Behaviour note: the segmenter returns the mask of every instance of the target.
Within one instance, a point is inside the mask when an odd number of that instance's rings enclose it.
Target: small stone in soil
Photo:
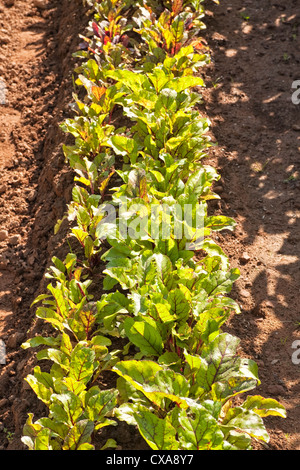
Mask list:
[[[279,385],[270,385],[268,388],[268,393],[270,393],[272,395],[276,396],[280,395],[284,395],[285,394],[285,390],[283,386]]]
[[[5,398],[4,398],[0,400],[0,408],[1,408],[7,405],[8,404],[8,400]]]
[[[250,293],[250,292],[245,289],[242,289],[240,292],[241,297],[248,298],[249,298],[251,294]]]
[[[20,332],[17,332],[10,336],[9,337],[6,344],[8,348],[15,349],[20,344],[21,344],[24,339],[24,334]]]
[[[0,242],[3,241],[5,241],[8,237],[8,232],[5,230],[1,230],[0,233]]]
[[[43,10],[46,9],[47,5],[46,6],[46,1],[44,0],[33,0],[33,2],[34,6],[38,8]]]
[[[247,254],[246,252],[242,254],[240,258],[240,261],[244,263],[245,263],[249,262],[251,258],[248,253]]]
[[[19,235],[14,235],[9,238],[9,244],[14,246],[18,245],[21,239],[21,236]]]

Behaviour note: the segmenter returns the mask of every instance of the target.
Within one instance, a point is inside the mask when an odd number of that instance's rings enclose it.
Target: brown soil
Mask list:
[[[300,322],[300,267],[299,263],[300,221],[300,107],[292,103],[292,83],[299,78],[300,20],[297,0],[286,1],[280,0],[232,0],[210,8],[206,38],[212,50],[213,62],[207,71],[207,89],[204,94],[206,111],[212,122],[213,137],[219,145],[211,151],[212,159],[222,177],[217,189],[222,200],[214,204],[214,210],[234,218],[238,224],[235,233],[219,234],[219,242],[230,257],[231,265],[240,269],[241,275],[232,295],[241,305],[243,313],[233,319],[226,329],[241,339],[242,354],[253,359],[258,363],[261,383],[254,393],[279,400],[287,408],[287,418],[267,418],[266,422],[271,438],[269,448],[279,450],[300,450],[300,367],[292,362],[293,342],[300,339],[300,332],[296,325]]]
[[[206,71],[205,109],[212,122],[212,135],[219,145],[211,150],[211,160],[222,176],[217,188],[222,200],[210,205],[214,211],[234,217],[238,224],[236,232],[219,234],[219,241],[230,257],[232,267],[239,267],[242,275],[231,294],[241,303],[242,313],[228,324],[227,330],[241,339],[241,353],[258,362],[261,384],[254,393],[277,399],[287,407],[288,419],[268,418],[266,422],[271,438],[268,448],[278,450],[300,450],[300,444],[300,368],[292,362],[292,342],[300,338],[296,323],[300,323],[299,300],[299,246],[300,184],[299,173],[300,121],[299,108],[291,102],[293,80],[299,79],[300,18],[296,14],[297,0],[233,0],[217,6],[208,5],[207,30],[205,36],[212,50],[213,62]],[[7,86],[6,103],[0,106],[0,223],[0,339],[5,342],[7,353],[6,365],[0,365],[0,450],[25,449],[20,441],[23,426],[29,411],[38,416],[45,411],[23,379],[34,366],[34,355],[19,348],[22,341],[35,332],[41,333],[45,326],[35,319],[30,304],[39,292],[45,292],[44,273],[53,255],[62,256],[65,251],[64,230],[54,237],[53,226],[62,216],[69,200],[73,177],[65,166],[61,146],[65,139],[57,125],[70,114],[69,104],[72,100],[72,73],[75,65],[70,55],[78,48],[78,34],[82,31],[88,19],[82,14],[82,1],[45,0],[43,10],[34,6],[34,0],[0,0],[0,78]],[[140,449],[144,446],[134,433],[122,424],[122,428],[113,428],[113,436],[123,448]]]
[[[44,326],[35,320],[30,304],[40,292],[45,292],[46,281],[43,276],[54,254],[62,257],[65,250],[63,229],[59,236],[54,236],[54,226],[57,220],[63,216],[70,198],[73,177],[64,164],[62,148],[65,138],[58,125],[69,115],[69,105],[72,101],[72,75],[75,64],[71,54],[78,49],[78,35],[85,27],[88,20],[82,13],[82,2],[45,0],[42,8],[37,8],[34,1],[22,0],[0,0],[0,78],[7,88],[5,104],[0,106],[0,167],[1,171],[0,192],[0,337],[6,347],[6,366],[0,364],[0,449],[10,450],[23,448],[20,438],[27,415],[32,410],[38,417],[43,411],[43,407],[35,398],[24,379],[32,370],[34,359],[31,354],[20,348],[21,343],[35,332],[42,332]]]

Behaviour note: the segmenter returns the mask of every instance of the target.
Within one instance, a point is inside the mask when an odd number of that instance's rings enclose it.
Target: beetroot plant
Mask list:
[[[130,1],[112,0],[97,1],[87,0],[93,14],[81,51],[76,55],[84,60],[76,70],[75,116],[62,123],[62,129],[73,138],[73,144],[64,146],[66,161],[74,172],[74,188],[66,216],[70,224],[70,235],[78,240],[78,252],[68,254],[63,262],[54,256],[53,265],[47,275],[50,280],[47,293],[36,298],[36,315],[52,326],[53,336],[37,336],[28,340],[22,347],[38,348],[37,359],[48,365],[45,372],[38,365],[26,379],[39,399],[49,408],[49,415],[34,421],[32,412],[25,426],[22,440],[31,450],[88,450],[96,448],[97,438],[103,427],[117,425],[120,420],[136,427],[150,448],[157,450],[251,450],[253,440],[266,443],[269,438],[263,419],[269,415],[285,417],[285,409],[278,401],[251,394],[260,383],[256,362],[238,355],[239,339],[222,330],[230,316],[241,313],[239,305],[229,295],[240,274],[238,269],[231,268],[228,257],[214,240],[215,232],[235,229],[235,220],[222,215],[209,215],[209,200],[218,198],[212,187],[220,177],[215,168],[204,163],[211,145],[208,133],[210,121],[199,113],[203,83],[198,69],[210,60],[203,41],[198,35],[203,26],[204,9],[203,0]],[[115,377],[115,387],[102,390],[100,378],[107,370]],[[118,444],[109,438],[100,448],[113,448]],[[100,278],[93,275],[100,262],[105,265]],[[124,127],[118,127],[118,117],[121,113]],[[106,217],[108,205],[114,218]]]

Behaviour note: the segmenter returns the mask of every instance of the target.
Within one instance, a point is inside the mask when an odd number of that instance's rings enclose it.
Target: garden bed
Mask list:
[[[240,338],[244,355],[257,361],[262,382],[258,392],[265,397],[272,396],[284,404],[288,411],[287,419],[267,417],[267,426],[271,436],[269,449],[298,449],[298,367],[291,361],[292,343],[298,336],[295,325],[299,320],[299,256],[297,252],[299,219],[298,140],[298,109],[291,101],[291,83],[297,78],[296,55],[299,50],[299,19],[295,17],[293,7],[277,2],[246,6],[233,1],[230,5],[208,6],[207,31],[203,33],[211,48],[214,61],[206,70],[207,89],[204,93],[206,112],[212,123],[212,135],[219,145],[211,150],[211,161],[221,174],[221,183],[217,186],[222,200],[211,203],[214,210],[234,218],[238,224],[235,233],[218,234],[218,239],[234,267],[238,267],[243,273],[232,293],[242,307],[242,314],[233,319],[226,329]],[[45,2],[46,8],[36,8],[32,3],[17,1],[9,8],[2,2],[2,61],[0,73],[8,87],[6,106],[0,108],[1,135],[0,160],[2,167],[1,211],[2,225],[0,293],[1,305],[0,333],[7,346],[7,364],[0,369],[0,412],[2,449],[25,448],[20,440],[27,414],[43,415],[45,408],[35,397],[24,379],[36,361],[31,352],[20,350],[20,344],[29,336],[47,331],[43,323],[35,319],[29,305],[38,293],[44,293],[46,284],[43,277],[53,255],[63,257],[67,251],[63,231],[54,236],[53,229],[57,220],[63,216],[73,183],[73,176],[64,163],[62,145],[66,139],[57,124],[70,115],[73,63],[70,56],[78,47],[78,34],[84,30],[87,20],[82,14],[82,2]],[[133,429],[122,425],[106,437],[113,437],[122,448],[141,449],[145,445]]]

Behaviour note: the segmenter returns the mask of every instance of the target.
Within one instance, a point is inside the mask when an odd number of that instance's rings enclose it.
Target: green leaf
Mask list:
[[[243,432],[256,439],[261,440],[267,443],[269,442],[269,436],[261,417],[253,411],[249,410],[246,410],[241,407],[237,407],[233,408],[230,408],[227,413],[222,422],[222,427],[223,432],[227,432],[233,430],[243,433]]]
[[[90,446],[86,447],[86,444],[90,444],[92,434],[94,430],[94,423],[87,419],[77,421],[66,437],[63,445],[62,450],[79,450],[80,446],[82,451],[85,447],[85,450],[89,449],[90,451]]]
[[[135,163],[138,153],[138,146],[136,140],[120,135],[113,135],[108,142],[116,153],[117,155],[121,155],[129,158],[132,163]]]
[[[199,404],[195,404],[187,410],[179,410],[177,418],[180,425],[177,429],[181,450],[211,450],[222,449],[222,445],[224,436],[220,428],[216,419],[204,407]]]
[[[170,306],[169,304],[159,303],[155,303],[155,308],[162,323],[166,323],[165,324],[174,322],[177,319],[171,314],[174,313],[170,311]]]
[[[160,407],[165,407],[165,399],[170,400],[178,404],[178,406],[185,408],[188,406],[185,397],[187,397],[189,392],[188,383],[184,376],[160,365],[152,361],[145,360],[141,361],[121,361],[114,366],[114,371],[132,384],[136,389],[140,391],[151,401],[156,405]]]
[[[76,421],[78,421],[82,414],[82,406],[80,398],[71,391],[66,393],[60,394],[52,394],[51,399],[52,403],[50,407],[50,417],[51,417],[59,422],[67,424],[72,427]]]
[[[85,238],[84,243],[84,248],[85,258],[89,260],[92,256],[94,252],[94,243],[91,237],[89,236]]]
[[[52,431],[51,432],[51,436],[55,438],[57,442],[60,442],[60,439],[64,440],[70,430],[69,426],[63,423],[61,423],[47,417],[48,418],[42,418],[37,421],[36,424],[40,424],[42,427],[47,428]]]
[[[181,362],[180,358],[176,353],[170,352],[165,352],[165,353],[161,355],[158,359],[158,362],[160,365],[169,367],[173,366],[177,364],[181,364]]]
[[[226,333],[220,334],[202,350],[200,366],[196,374],[194,379],[196,383],[192,388],[192,393],[196,393],[197,387],[207,391],[210,391],[213,385],[218,382],[228,385],[229,381],[236,377],[241,377],[249,379],[251,384],[258,384],[259,382],[257,375],[257,365],[252,361],[248,361],[239,357],[236,352],[239,343],[239,339]],[[232,391],[236,385],[235,381],[228,389]]]
[[[249,396],[241,406],[245,409],[254,411],[257,414],[262,417],[273,416],[278,416],[286,418],[286,411],[285,407],[276,400],[255,395],[256,396]]]
[[[79,382],[86,384],[90,381],[97,365],[95,362],[95,352],[91,349],[87,347],[83,347],[81,343],[79,343],[72,352],[70,363],[70,369],[69,376]]]
[[[170,114],[173,110],[173,112],[176,111],[177,103],[176,99],[178,95],[176,91],[169,88],[164,88],[160,93],[156,103],[155,106],[155,113],[160,116],[163,110],[167,113]]]
[[[118,391],[114,389],[106,390],[101,390],[97,387],[93,387],[85,394],[85,406],[88,414],[88,418],[92,421],[101,423],[104,419],[106,415],[113,411],[117,404]]]
[[[157,273],[159,276],[162,282],[167,286],[170,280],[172,273],[173,268],[170,260],[168,257],[161,254],[154,254],[152,258],[155,262],[155,264],[157,269]]]
[[[163,69],[156,67],[153,71],[153,72],[148,74],[148,77],[152,83],[158,95],[165,91],[164,87],[169,83],[170,77],[165,73]],[[174,95],[174,90],[171,90],[173,97]],[[175,99],[176,97],[176,92],[175,94]]]
[[[240,272],[238,268],[234,268],[227,272],[222,270],[218,270],[214,272],[210,273],[205,276],[201,274],[195,284],[195,289],[204,289],[210,297],[216,296],[218,294],[225,294],[230,292],[232,288],[233,284],[240,276]]]
[[[42,294],[35,298],[35,299],[32,303],[30,307],[31,307],[40,302],[46,299],[50,299],[48,298],[52,297],[48,294]]]
[[[257,386],[257,380],[247,377],[239,377],[233,376],[235,377],[231,377],[226,381],[213,383],[210,394],[213,400],[225,401],[233,397],[243,393],[247,392],[256,388]]]
[[[122,294],[118,292],[116,292],[102,296],[101,300],[97,302],[98,315],[97,319],[99,323],[102,321],[106,329],[111,330],[113,327],[116,319],[119,315],[123,315],[128,314],[129,300]]]
[[[25,379],[26,381],[31,387],[36,394],[38,398],[42,401],[47,405],[49,405],[51,401],[50,399],[54,389],[54,385],[53,380],[50,374],[41,373],[39,366],[34,369],[34,375],[29,374]]]
[[[169,82],[169,86],[171,87],[179,93],[189,88],[198,87],[198,86],[203,87],[204,87],[204,80],[199,77],[198,77],[191,75],[187,75],[189,76],[185,76],[175,79],[171,82]]]
[[[155,178],[158,183],[162,183],[164,180],[164,176],[159,171],[155,170],[150,170],[150,172]]]
[[[67,354],[66,354],[61,350],[49,348],[48,350],[43,350],[38,352],[36,357],[40,360],[47,359],[45,358],[49,359],[58,365],[65,370],[69,370],[69,358]]]
[[[95,448],[92,444],[86,443],[79,445],[77,449],[77,450],[84,451],[84,450],[86,451],[90,451],[95,450]]]
[[[185,295],[185,294],[181,288],[177,288],[169,293],[168,298],[168,302],[170,303],[171,307],[171,312],[174,316],[177,322],[182,323],[180,322],[184,322],[188,319],[191,308],[190,304]]]
[[[61,260],[54,256],[53,258],[52,256],[52,261],[55,265],[57,269],[58,269],[63,273],[65,273],[66,269],[65,265],[64,264]]]
[[[30,450],[34,450],[34,441],[38,434],[42,428],[42,426],[41,425],[37,423],[33,423],[33,413],[29,413],[27,419],[27,420],[23,428],[23,434],[22,441]]]
[[[161,356],[163,349],[163,342],[161,337],[158,331],[155,327],[148,323],[146,318],[142,317],[137,318],[127,318],[124,322],[124,326],[126,334],[131,342],[141,350],[141,352],[147,356]]]
[[[59,338],[49,337],[36,336],[36,337],[30,339],[21,345],[23,349],[34,348],[38,347],[42,345],[46,345],[50,347],[58,347],[60,342]]]
[[[214,231],[219,231],[227,229],[232,231],[235,227],[236,226],[236,222],[232,218],[219,215],[221,216],[214,216],[206,217],[205,220],[205,227],[207,227]]]
[[[50,440],[51,436],[50,430],[48,429],[41,429],[41,431],[37,434],[34,445],[34,450],[39,451],[51,450]]]
[[[230,430],[226,435],[223,446],[224,450],[251,450],[251,446],[252,442],[251,436],[242,433],[234,430]]]
[[[138,73],[128,70],[122,70],[118,69],[118,70],[109,71],[106,76],[109,77],[115,80],[123,83],[134,92],[139,93],[143,88],[147,87],[147,85],[148,79],[142,74]]]
[[[206,168],[202,167],[191,175],[188,179],[185,186],[185,193],[191,195],[201,196],[206,189],[210,187],[213,180],[217,178],[217,173],[215,172],[212,174],[208,172]]]
[[[172,21],[171,30],[172,32],[174,37],[174,41],[175,45],[176,45],[182,41],[183,39],[185,28],[185,22],[182,18],[181,15],[177,15],[179,16],[176,16],[173,22]]]
[[[131,425],[137,426],[139,431],[152,450],[175,450],[179,449],[176,437],[176,429],[172,424],[170,419],[167,415],[164,419],[158,417],[155,413],[151,412],[146,406],[139,404],[131,403],[127,403],[121,405],[116,411],[117,418]]]
[[[206,252],[208,256],[215,257],[219,257],[221,262],[220,267],[220,268],[224,270],[228,269],[229,264],[228,262],[228,258],[225,254],[221,247],[212,240],[210,239],[205,239],[201,247],[201,249],[205,251]]]
[[[48,289],[52,294],[56,302],[59,313],[60,314],[62,318],[66,318],[68,314],[68,311],[66,299],[64,297],[61,289],[57,287],[57,288],[49,284]]]
[[[117,447],[117,442],[113,439],[108,439],[105,444],[101,449],[101,450],[112,449]]]
[[[155,450],[178,450],[179,448],[178,443],[176,439],[176,434],[177,432],[170,422],[169,418],[162,419],[157,416],[149,411],[145,408],[140,407],[139,412],[134,414],[134,417],[139,430],[139,431],[150,447]]]

